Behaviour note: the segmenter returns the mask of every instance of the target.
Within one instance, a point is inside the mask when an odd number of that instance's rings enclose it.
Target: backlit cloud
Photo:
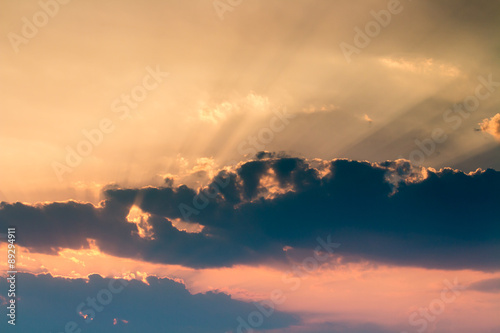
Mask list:
[[[484,119],[482,123],[480,124],[481,128],[482,131],[487,133],[491,135],[497,139],[498,140],[500,140],[500,113],[497,113],[497,114],[490,118],[488,118]]]
[[[262,158],[241,164],[235,171],[220,171],[209,185],[196,190],[183,185],[176,187],[148,187],[136,189],[107,189],[106,199],[97,206],[76,202],[49,203],[36,205],[2,203],[0,209],[0,226],[14,225],[25,231],[18,243],[32,251],[55,254],[62,248],[89,248],[88,239],[93,239],[101,251],[120,257],[141,258],[146,261],[198,267],[215,267],[264,263],[271,260],[286,262],[286,247],[314,250],[317,237],[331,237],[332,241],[343,244],[341,255],[351,259],[360,258],[397,265],[449,269],[496,270],[500,268],[497,258],[500,250],[496,209],[499,198],[500,173],[493,170],[478,171],[468,174],[454,170],[413,169],[407,161],[372,163],[338,159],[327,162],[327,174],[311,166],[307,160],[262,154]],[[193,223],[193,231],[180,225]]]

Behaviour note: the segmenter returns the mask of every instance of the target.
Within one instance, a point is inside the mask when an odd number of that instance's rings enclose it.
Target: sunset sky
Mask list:
[[[487,0],[362,0],[249,0],[131,1],[26,0],[0,2],[1,61],[0,184],[0,246],[2,259],[7,258],[7,228],[16,227],[17,264],[16,325],[8,324],[7,263],[3,259],[0,286],[0,332],[25,332],[322,333],[500,333],[500,1]]]

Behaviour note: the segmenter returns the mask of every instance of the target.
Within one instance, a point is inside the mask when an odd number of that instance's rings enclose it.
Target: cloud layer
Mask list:
[[[260,153],[257,159],[241,164],[233,171],[225,170],[219,172],[210,185],[196,190],[184,186],[131,189],[112,188],[105,191],[107,199],[98,206],[70,201],[32,205],[2,202],[0,208],[0,227],[17,226],[20,237],[17,243],[33,251],[55,254],[62,248],[88,248],[88,239],[95,239],[100,250],[112,255],[199,268],[264,263],[270,261],[288,261],[284,246],[299,250],[315,251],[318,237],[342,244],[338,252],[346,261],[363,259],[397,265],[452,269],[498,270],[500,249],[497,205],[500,199],[500,172],[492,170],[478,171],[469,174],[449,169],[438,170],[415,168],[403,160],[372,163],[339,159],[328,161],[275,156],[268,153]],[[127,216],[134,205],[145,212],[151,237],[140,237],[137,225],[128,221]],[[177,229],[172,222],[179,221],[203,225],[201,233],[190,233]]]
[[[22,273],[17,275],[17,284],[23,295],[17,301],[19,319],[16,322],[16,331],[25,332],[64,332],[67,324],[77,328],[67,330],[76,332],[80,329],[85,332],[167,332],[190,333],[218,333],[233,330],[238,326],[238,316],[245,318],[256,309],[255,305],[235,300],[225,293],[208,292],[203,294],[191,294],[181,283],[165,278],[147,277],[147,283],[135,280],[118,280],[92,275],[88,279],[69,279],[54,277],[49,274],[35,275]],[[270,329],[286,327],[299,322],[294,315],[276,311],[262,323],[261,329]],[[4,291],[9,289],[6,279],[0,279],[0,288]],[[1,320],[0,328],[6,328],[8,324],[6,320]]]

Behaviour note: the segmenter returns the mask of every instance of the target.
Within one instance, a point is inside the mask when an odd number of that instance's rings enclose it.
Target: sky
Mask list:
[[[0,89],[0,249],[6,259],[9,253],[8,228],[15,228],[16,295],[10,297],[7,260],[2,260],[0,287],[1,332],[44,332],[305,333],[434,333],[500,333],[500,227],[498,215],[500,175],[500,2],[488,0],[360,0],[296,0],[130,1],[27,0],[0,2],[0,74],[3,83]],[[15,326],[9,323],[9,303],[16,300]]]

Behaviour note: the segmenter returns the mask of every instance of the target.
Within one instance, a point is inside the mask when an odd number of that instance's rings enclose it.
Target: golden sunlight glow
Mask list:
[[[194,222],[186,222],[179,218],[176,218],[171,220],[172,225],[177,229],[181,231],[184,231],[188,233],[201,233],[204,228],[204,226]]]
[[[370,327],[350,327],[350,322],[381,324],[379,332],[401,332],[393,329],[439,296],[445,280],[456,280],[468,288],[427,328],[427,333],[500,332],[500,296],[492,279],[500,278],[497,264],[483,253],[494,253],[493,235],[479,227],[491,228],[495,214],[491,187],[499,170],[500,128],[500,1],[409,1],[385,0],[355,1],[244,1],[238,0],[186,1],[101,1],[26,0],[0,2],[1,57],[0,76],[5,83],[0,90],[2,120],[0,124],[0,226],[18,228],[15,258],[17,272],[73,279],[88,290],[94,273],[106,278],[133,280],[138,292],[175,289],[170,295],[196,293],[219,292],[224,294],[192,297],[197,303],[173,322],[180,329],[206,331],[199,314],[207,303],[216,312],[237,301],[254,302],[272,298],[273,292],[282,291],[285,301],[275,307],[278,313],[255,331],[280,333],[368,331]],[[125,301],[107,309],[102,322],[113,330],[136,331],[144,318],[153,328],[169,306],[148,309],[148,318],[132,312]],[[343,244],[334,255],[314,250],[314,238],[330,233]],[[450,205],[454,194],[461,200],[456,206],[477,213],[474,220]],[[324,257],[310,272],[300,257]],[[18,304],[20,324],[41,325],[25,316],[22,303]],[[90,321],[88,312],[72,311],[73,320]],[[132,288],[122,294],[127,301],[138,303]],[[198,206],[198,224],[184,216]],[[9,244],[1,240],[1,263],[5,262]],[[73,309],[79,300],[55,296]],[[26,303],[30,291],[19,284],[19,295]],[[288,315],[297,315],[302,324],[288,326]],[[427,204],[438,191],[452,194]],[[167,281],[155,285],[153,277],[168,278],[182,285]],[[9,301],[1,290],[0,304],[3,308]],[[230,181],[222,186],[217,174]],[[247,199],[256,184],[258,193]],[[473,263],[474,255],[486,261]],[[217,327],[226,324],[222,315]],[[187,203],[191,210],[175,205]]]
[[[136,224],[138,229],[138,235],[142,238],[150,239],[154,239],[153,235],[152,226],[148,224],[148,220],[151,215],[142,211],[138,206],[134,205],[131,208],[129,213],[126,218],[128,222]]]

